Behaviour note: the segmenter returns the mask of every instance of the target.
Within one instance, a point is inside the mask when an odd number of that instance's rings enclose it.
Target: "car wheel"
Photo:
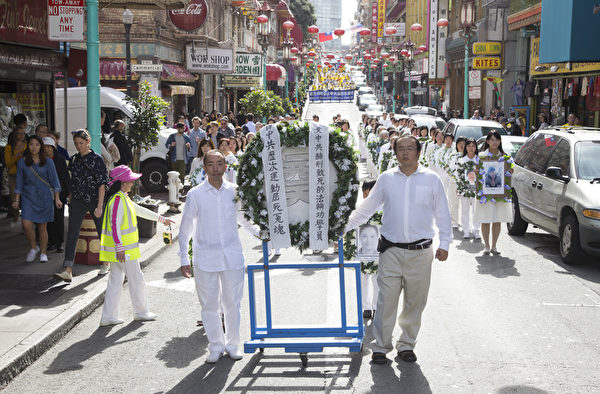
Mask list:
[[[560,253],[564,262],[568,264],[579,264],[583,262],[584,254],[583,250],[581,248],[579,234],[579,227],[577,219],[573,214],[569,214],[562,221],[559,234],[560,248]]]
[[[153,193],[165,191],[165,187],[167,186],[167,176],[168,168],[165,163],[157,161],[153,161],[145,165],[142,169],[142,174],[141,181],[144,188],[147,192]]]
[[[524,235],[528,227],[528,223],[521,217],[519,208],[518,201],[515,191],[513,189],[513,204],[512,202],[513,210],[513,223],[507,223],[507,230],[510,235],[520,236]]]

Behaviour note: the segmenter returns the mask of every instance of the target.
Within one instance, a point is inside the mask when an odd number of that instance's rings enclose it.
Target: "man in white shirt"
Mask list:
[[[439,230],[440,244],[434,256],[441,261],[447,260],[449,245],[452,240],[452,231],[450,215],[446,197],[440,177],[428,169],[419,165],[418,160],[421,147],[419,142],[414,136],[402,136],[396,140],[395,148],[399,166],[381,174],[371,192],[361,205],[350,216],[346,231],[351,230],[366,222],[383,205],[383,221],[380,231],[381,237],[378,249],[380,253],[378,277],[379,292],[374,324],[375,342],[372,346],[373,353],[372,360],[374,364],[383,364],[387,362],[386,354],[394,349],[392,342],[392,335],[395,324],[400,294],[404,291],[403,309],[397,321],[403,332],[396,344],[399,358],[407,362],[417,361],[413,350],[420,327],[421,316],[426,304],[431,276],[431,266],[434,255],[431,247],[434,234],[434,219]]]
[[[379,123],[387,129],[387,128],[392,127],[392,123],[390,118],[387,117],[387,112],[383,112],[381,118],[379,119]]]
[[[204,157],[204,169],[208,177],[203,183],[193,188],[188,192],[180,226],[179,240],[181,267],[182,274],[189,278],[191,273],[188,252],[189,239],[193,239],[192,248],[193,252],[194,274],[198,296],[202,309],[202,319],[209,344],[209,353],[205,363],[216,363],[226,350],[232,360],[240,360],[243,356],[238,348],[241,310],[240,304],[243,293],[245,265],[241,241],[238,232],[238,210],[234,200],[236,196],[236,185],[224,180],[223,176],[227,167],[224,155],[219,150],[211,150]],[[225,334],[223,330],[220,315],[221,305],[225,316]]]
[[[482,117],[480,115],[479,110],[475,110],[472,117],[469,119],[474,120],[482,120]]]
[[[245,126],[245,131],[244,129],[245,135],[250,132],[256,134],[256,126],[254,122],[253,123],[254,117],[252,113],[248,113],[247,115],[246,113],[246,119],[247,121],[244,126]]]

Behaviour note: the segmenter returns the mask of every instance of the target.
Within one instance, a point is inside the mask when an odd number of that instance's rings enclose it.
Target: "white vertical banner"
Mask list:
[[[438,18],[438,0],[430,0],[430,5],[429,34],[429,80],[435,80],[436,77],[437,59],[436,57],[438,52],[438,30],[439,28],[437,24]]]
[[[262,158],[265,183],[265,191],[267,198],[270,237],[273,248],[285,248],[291,246],[291,241],[289,227],[288,213],[284,180],[283,165],[281,153],[280,134],[275,125],[267,125],[262,128],[260,133],[264,146],[262,153]]]
[[[310,124],[309,145],[309,183],[310,187],[309,196],[310,213],[309,226],[309,248],[313,250],[323,250],[328,248],[329,210],[330,205],[329,196],[329,126],[312,123]]]

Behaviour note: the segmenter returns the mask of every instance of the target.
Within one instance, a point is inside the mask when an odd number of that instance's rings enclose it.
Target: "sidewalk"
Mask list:
[[[98,276],[99,265],[75,265],[73,281],[67,284],[51,276],[61,269],[64,255],[53,251],[48,253],[49,262],[42,264],[37,261],[25,263],[25,255],[30,248],[23,233],[12,231],[7,218],[2,213],[0,221],[0,243],[2,252],[0,260],[0,389],[65,335],[73,326],[86,317],[103,302],[108,276]],[[161,251],[165,245],[162,239],[162,233],[167,228],[158,223],[155,237],[140,239],[140,247],[143,260],[142,266],[149,264]],[[173,242],[176,242],[181,215],[170,213],[164,215],[177,223],[172,227]],[[159,213],[164,214],[168,208],[164,201],[159,207]]]

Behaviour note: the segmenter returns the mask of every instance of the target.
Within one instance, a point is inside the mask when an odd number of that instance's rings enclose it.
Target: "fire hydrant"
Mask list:
[[[180,203],[179,198],[180,191],[184,188],[179,177],[179,172],[175,171],[170,171],[167,173],[168,179],[168,185],[169,197],[167,205],[169,206],[169,212],[180,212],[179,207]]]

